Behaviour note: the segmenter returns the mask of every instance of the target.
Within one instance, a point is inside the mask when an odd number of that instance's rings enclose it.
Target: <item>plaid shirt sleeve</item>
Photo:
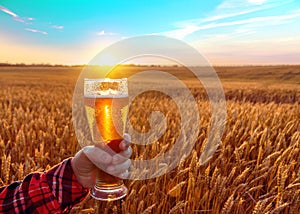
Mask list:
[[[77,180],[71,166],[71,162],[72,158],[69,158],[44,173],[34,173],[27,175],[22,182],[15,182],[9,185],[0,188],[0,213],[60,213],[69,212],[74,205],[82,201],[87,196],[89,189],[83,187]]]

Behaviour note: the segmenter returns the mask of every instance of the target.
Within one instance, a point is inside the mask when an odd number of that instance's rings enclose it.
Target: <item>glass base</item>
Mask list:
[[[91,191],[91,195],[94,199],[104,201],[111,201],[118,200],[126,196],[128,191],[127,187],[124,184],[116,187],[100,187],[94,186]]]

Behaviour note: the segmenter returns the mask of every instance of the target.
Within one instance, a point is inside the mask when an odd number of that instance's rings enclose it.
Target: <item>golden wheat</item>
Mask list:
[[[228,116],[224,133],[221,144],[212,158],[206,165],[200,166],[199,159],[210,129],[210,105],[202,89],[192,88],[192,92],[199,107],[201,127],[196,143],[189,156],[181,157],[179,166],[162,176],[144,181],[125,181],[130,191],[128,195],[124,200],[108,203],[98,202],[89,197],[73,209],[72,213],[200,213],[300,213],[300,161],[299,157],[300,149],[300,91],[291,89],[242,87],[240,88],[225,88],[227,103]],[[19,71],[20,78],[2,70],[9,81],[1,81],[0,96],[0,164],[1,168],[0,177],[0,185],[5,185],[22,178],[30,172],[46,170],[64,159],[73,155],[80,149],[75,136],[71,112],[72,92],[80,68],[64,68],[62,73],[53,69],[40,68],[40,73],[36,71],[23,71],[31,74],[26,77]],[[130,114],[130,121],[137,130],[146,131],[150,128],[145,117],[154,110],[158,110],[166,114],[168,127],[165,134],[153,144],[145,146],[132,145],[134,153],[133,159],[149,159],[161,155],[171,148],[180,132],[180,117],[175,105],[166,97],[153,92],[138,98],[133,104]],[[189,136],[185,136],[185,141],[182,145],[184,149]],[[164,165],[160,165],[159,170],[165,171]]]

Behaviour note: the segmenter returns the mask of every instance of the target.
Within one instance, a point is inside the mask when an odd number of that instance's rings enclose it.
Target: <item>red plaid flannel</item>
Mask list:
[[[60,213],[69,212],[74,205],[82,201],[87,196],[89,189],[83,187],[76,179],[71,166],[71,157],[51,169],[43,173],[34,173],[27,175],[22,182],[15,182],[9,185],[0,188],[0,213]]]

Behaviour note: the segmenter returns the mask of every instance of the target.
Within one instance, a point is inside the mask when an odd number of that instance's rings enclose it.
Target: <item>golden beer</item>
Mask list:
[[[123,139],[123,137],[126,121],[128,109],[128,100],[127,83],[126,79],[116,79],[118,80],[107,79],[93,80],[87,79],[85,82],[85,90],[84,101],[86,113],[92,139],[96,146],[101,146],[102,142],[106,144],[116,153],[120,152],[119,145]],[[107,173],[99,169],[98,172],[97,181],[95,187],[91,190],[91,195],[98,200],[116,200],[125,196],[127,192],[127,188],[123,185],[123,180]],[[126,87],[119,85],[126,82]],[[113,151],[106,150],[106,152],[113,154]]]

